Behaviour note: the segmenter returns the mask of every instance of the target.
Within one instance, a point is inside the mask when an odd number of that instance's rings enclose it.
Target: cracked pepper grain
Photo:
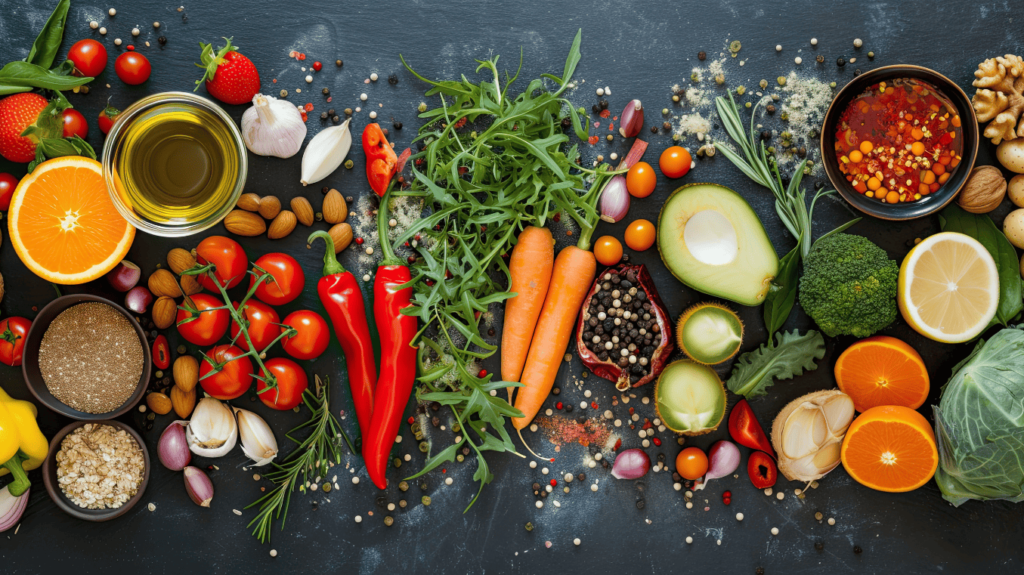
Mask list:
[[[62,440],[60,451],[56,454],[58,483],[66,496],[79,507],[90,509],[119,508],[134,496],[142,482],[145,463],[143,454],[137,441],[125,431],[109,425],[95,424],[86,424],[71,432]]]
[[[94,414],[110,412],[122,405],[135,391],[143,370],[144,354],[137,333],[125,317],[109,305],[96,302],[88,302],[71,307],[58,315],[48,327],[42,339],[39,354],[40,370],[47,388],[57,400],[77,410]]]

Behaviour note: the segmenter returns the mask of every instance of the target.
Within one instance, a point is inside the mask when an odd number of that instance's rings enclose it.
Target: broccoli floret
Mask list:
[[[861,338],[869,336],[891,324],[897,313],[896,299],[899,268],[896,262],[889,259],[885,251],[864,237],[840,233],[822,239],[816,243],[804,261],[804,269],[799,288],[799,301],[806,313],[814,320],[824,333],[831,337],[844,334]]]

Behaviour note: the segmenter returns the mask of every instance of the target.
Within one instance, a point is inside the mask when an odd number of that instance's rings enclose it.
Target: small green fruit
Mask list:
[[[732,358],[740,349],[744,331],[743,323],[735,312],[725,306],[715,303],[700,303],[689,308],[679,319],[677,333],[679,347],[689,358],[700,364],[711,365],[722,363]]]

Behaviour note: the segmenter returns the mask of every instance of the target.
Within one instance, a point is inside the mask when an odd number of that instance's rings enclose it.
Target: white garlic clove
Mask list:
[[[236,445],[238,436],[238,427],[234,416],[227,406],[214,398],[206,397],[199,401],[186,428],[186,440],[192,452],[202,457],[215,458],[225,455]]]
[[[235,408],[234,410],[237,418],[242,450],[245,455],[254,461],[254,466],[263,466],[274,460],[278,453],[278,445],[272,430],[263,418],[251,411]]]
[[[352,136],[349,128],[350,118],[340,125],[328,127],[317,134],[307,145],[302,159],[300,183],[304,186],[321,181],[332,173],[342,164],[352,144]]]

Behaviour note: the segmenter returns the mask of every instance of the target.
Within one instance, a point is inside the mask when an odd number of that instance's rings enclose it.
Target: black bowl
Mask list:
[[[118,305],[108,300],[97,296],[85,294],[72,294],[57,298],[44,307],[35,318],[27,334],[24,346],[22,368],[24,379],[29,390],[37,400],[51,410],[76,420],[85,421],[98,421],[116,418],[132,409],[141,399],[145,393],[152,369],[151,351],[143,329],[131,314]],[[97,302],[109,305],[125,317],[133,327],[137,334],[143,350],[144,360],[143,370],[134,393],[119,407],[110,412],[98,414],[86,413],[70,407],[53,396],[48,389],[42,376],[39,365],[39,350],[43,336],[52,321],[62,312],[75,305],[87,302]]]
[[[66,426],[57,433],[50,442],[48,455],[43,463],[42,470],[45,487],[50,497],[59,508],[73,517],[87,521],[96,522],[101,522],[113,519],[122,515],[132,508],[140,501],[147,486],[150,476],[151,460],[144,441],[140,434],[129,426],[119,421],[110,420],[108,421],[81,421],[72,423]],[[142,481],[135,495],[118,508],[98,509],[87,509],[79,506],[73,502],[65,495],[58,482],[56,455],[64,438],[71,432],[87,423],[105,424],[124,430],[135,439],[143,453],[145,467]]]
[[[979,145],[979,127],[970,99],[956,84],[936,71],[913,65],[893,65],[875,69],[856,77],[842,88],[833,100],[825,116],[821,133],[821,155],[826,174],[834,187],[846,201],[864,213],[884,220],[906,220],[922,217],[940,210],[953,200],[967,181],[974,164]],[[924,81],[938,89],[955,107],[960,116],[963,141],[962,160],[952,177],[935,192],[913,202],[886,204],[861,194],[854,189],[840,170],[834,147],[834,139],[839,119],[851,101],[871,86],[879,82],[900,78],[910,78]]]

